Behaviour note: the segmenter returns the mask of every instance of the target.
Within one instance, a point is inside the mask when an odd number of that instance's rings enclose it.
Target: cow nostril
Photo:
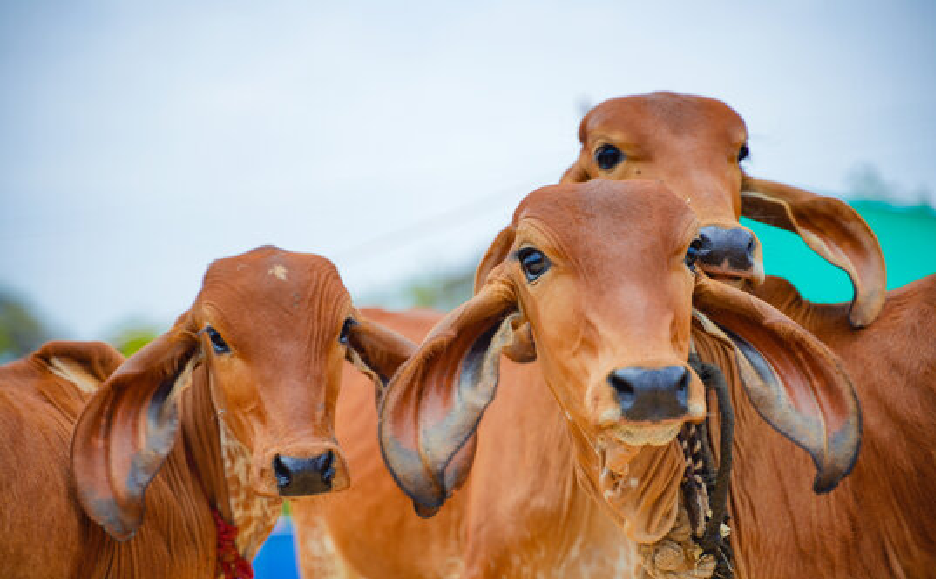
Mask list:
[[[279,454],[275,454],[273,461],[273,470],[277,485],[281,490],[289,486],[291,481],[291,473],[289,468],[282,461]]]
[[[690,374],[684,367],[682,373],[679,379],[677,387],[677,398],[680,404],[684,405],[688,405],[688,399],[690,379]]]
[[[636,391],[631,381],[625,376],[621,372],[615,371],[608,376],[608,381],[617,393],[618,401],[622,408],[628,408],[634,404],[636,397]]]
[[[334,462],[335,456],[333,450],[328,450],[316,459],[318,469],[321,475],[323,482],[327,484],[330,484],[335,474]]]

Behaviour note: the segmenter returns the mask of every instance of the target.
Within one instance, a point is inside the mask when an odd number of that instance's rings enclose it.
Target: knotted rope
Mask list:
[[[216,576],[220,579],[253,579],[254,575],[251,564],[241,554],[237,549],[235,542],[238,530],[236,526],[225,521],[218,511],[213,506],[211,510],[217,532],[217,563]]]
[[[716,366],[701,362],[696,355],[691,354],[688,361],[708,390],[714,391],[718,406],[720,439],[717,471],[709,445],[707,424],[686,424],[677,436],[684,454],[686,468],[681,485],[682,497],[674,526],[665,537],[653,544],[640,545],[638,550],[642,558],[642,576],[657,579],[729,579],[733,576],[732,555],[728,534],[727,513],[731,466],[734,417],[727,386],[723,375]]]

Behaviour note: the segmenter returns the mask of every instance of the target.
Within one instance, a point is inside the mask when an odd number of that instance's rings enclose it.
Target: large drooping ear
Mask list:
[[[353,317],[349,318],[347,359],[375,382],[378,406],[384,389],[397,370],[416,350],[416,345],[407,338],[364,317],[355,311]]]
[[[811,334],[774,307],[754,296],[698,274],[694,294],[694,305],[703,315],[702,320],[710,319],[705,328],[707,332],[735,346],[741,379],[750,402],[767,423],[810,454],[818,470],[813,487],[818,494],[830,491],[850,472],[857,458],[861,435],[861,415],[857,395],[850,379],[836,355]]]
[[[410,359],[403,364],[388,386],[379,412],[378,435],[384,460],[399,486],[413,500],[417,513],[425,517],[433,515],[454,490],[462,485],[471,467],[475,448],[475,431],[485,409],[494,397],[498,380],[500,355],[512,342],[517,303],[512,283],[495,268],[488,277],[488,281],[475,296],[440,320]]]
[[[799,235],[807,245],[830,263],[846,271],[851,279],[855,292],[849,317],[852,326],[858,328],[868,325],[877,317],[884,303],[886,288],[886,274],[883,254],[876,236],[868,225],[853,208],[838,199],[816,195],[781,183],[753,178],[745,175],[742,181],[742,215],[769,225],[789,230]]]
[[[486,252],[476,269],[474,285],[474,293],[477,294],[484,285],[491,271],[507,259],[515,237],[516,229],[512,226],[508,226],[500,231]],[[512,343],[506,347],[503,353],[510,359],[519,363],[533,362],[536,358],[536,350],[531,328],[528,322],[518,317],[514,323],[514,337]]]
[[[71,443],[71,463],[79,499],[89,517],[104,527],[109,534],[120,540],[130,538],[142,521],[144,513],[144,492],[172,448],[179,425],[177,398],[189,380],[198,350],[198,339],[189,314],[183,314],[171,330],[140,350],[117,369],[90,400],[77,422]]]

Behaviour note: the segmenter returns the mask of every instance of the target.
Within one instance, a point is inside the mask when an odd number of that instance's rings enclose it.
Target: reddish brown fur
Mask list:
[[[19,466],[0,478],[4,507],[0,511],[0,553],[5,575],[26,578],[176,577],[186,579],[213,578],[217,572],[216,533],[211,508],[239,527],[237,550],[249,561],[275,521],[280,504],[269,466],[273,453],[313,457],[325,447],[336,451],[333,491],[347,484],[347,472],[333,437],[333,412],[345,356],[371,376],[386,376],[411,352],[414,345],[366,320],[355,311],[333,265],[322,257],[265,248],[213,263],[192,309],[181,316],[175,327],[119,366],[119,357],[104,345],[74,346],[50,345],[29,359],[7,366],[0,377],[0,424],[7,439],[19,444],[3,446],[3,464]],[[71,360],[97,379],[90,397],[74,383],[57,377],[47,360],[50,354]],[[221,437],[225,428],[245,450],[245,471],[231,470]],[[205,328],[209,323],[224,335],[231,353],[214,353]],[[338,338],[347,317],[355,318],[346,347]],[[161,459],[160,430],[168,428],[170,445]],[[180,409],[179,433],[170,417],[176,395]],[[173,384],[169,397],[150,394],[160,384]],[[70,458],[68,441],[77,420]],[[113,539],[98,523],[122,540]]]
[[[775,182],[754,178],[744,173],[739,160],[740,149],[747,146],[748,135],[745,123],[735,111],[720,101],[698,96],[660,92],[612,99],[595,106],[582,120],[579,131],[582,148],[578,158],[562,177],[562,182],[579,182],[594,178],[621,179],[660,179],[680,197],[689,201],[702,226],[740,228],[739,217],[744,216],[798,233],[809,246],[832,264],[845,270],[851,278],[856,294],[852,308],[846,312],[855,328],[872,322],[882,307],[886,285],[883,255],[873,232],[855,211],[843,202]],[[760,249],[758,245],[753,270],[740,271],[727,264],[702,266],[712,275],[743,278],[757,283],[763,275]],[[598,165],[595,156],[601,146],[615,146],[626,157],[615,166],[605,169]]]
[[[672,526],[683,463],[678,444],[633,446],[602,438],[601,411],[588,407],[590,375],[602,376],[616,360],[669,362],[686,358],[693,278],[681,260],[694,231],[690,210],[657,185],[595,182],[576,190],[547,188],[531,195],[517,211],[513,226],[497,237],[479,269],[479,292],[469,303],[445,317],[414,322],[405,315],[385,315],[381,320],[415,339],[425,336],[433,322],[438,323],[415,354],[396,375],[385,399],[384,412],[392,412],[404,398],[390,398],[402,384],[432,401],[420,428],[432,427],[438,405],[458,404],[434,393],[436,374],[426,373],[423,383],[405,383],[413,368],[458,347],[459,331],[473,331],[479,315],[519,301],[521,314],[530,322],[538,356],[537,364],[519,365],[503,360],[497,394],[479,424],[471,474],[432,519],[418,519],[381,465],[373,435],[376,416],[362,393],[342,399],[338,410],[363,416],[344,440],[353,469],[367,478],[327,505],[295,505],[304,577],[333,576],[318,555],[323,540],[332,542],[343,564],[361,576],[412,577],[633,576],[635,541],[655,541]],[[528,242],[544,250],[554,263],[540,284],[525,284],[519,276],[514,249]],[[766,304],[749,315],[771,317],[773,344],[785,336],[808,344],[796,352],[810,360],[826,351]],[[848,383],[834,366],[819,377],[840,388]],[[472,457],[458,452],[452,460],[470,466]],[[613,463],[614,477],[604,477],[602,462]],[[728,287],[742,303],[752,304],[754,299]],[[655,201],[643,203],[638,198],[653,193]],[[802,482],[800,492],[809,493],[808,480]],[[708,282],[717,295],[722,285]]]
[[[864,406],[864,446],[854,471],[829,494],[816,495],[809,489],[815,470],[807,455],[765,423],[742,388],[734,347],[697,327],[692,335],[702,357],[722,367],[732,387],[736,417],[731,527],[739,577],[927,577],[934,564],[932,500],[936,475],[932,454],[932,416],[936,408],[931,332],[936,304],[936,278],[930,278],[891,293],[880,318],[872,327],[855,333],[841,315],[849,306],[814,306],[803,304],[780,281],[770,280],[759,293],[834,347],[854,373]],[[564,406],[544,387],[534,365],[520,366],[504,361],[498,394],[478,427],[478,445],[471,476],[434,518],[420,521],[380,466],[373,438],[374,412],[356,424],[352,454],[356,472],[367,472],[367,485],[355,487],[324,510],[296,509],[301,532],[323,520],[343,560],[364,576],[456,577],[545,575],[572,576],[585,572],[580,558],[575,569],[561,568],[562,559],[586,551],[602,576],[610,576],[609,560],[628,537],[613,525],[606,506],[586,491],[590,452],[580,452],[582,439],[563,417]],[[808,362],[818,396],[831,401],[829,384],[845,378],[834,356],[784,315],[754,297],[713,282],[699,280],[696,292],[702,307],[737,331],[725,308],[747,303],[746,319],[761,320],[774,336],[763,353],[785,346]],[[414,340],[425,334],[433,320],[415,324],[404,315],[384,315],[385,323],[403,329]],[[618,279],[653,295],[663,279],[629,271]],[[309,564],[309,544],[302,542],[305,576],[321,576],[319,567]],[[345,398],[349,412],[364,412],[368,397]],[[617,239],[619,243],[638,248],[641,228]],[[634,475],[649,472],[633,458],[628,465]],[[824,415],[827,424],[842,423],[833,411]],[[810,394],[802,390],[795,394],[803,404]],[[660,232],[673,226],[673,222],[656,224]],[[366,519],[371,532],[359,533]],[[650,454],[674,451],[672,445]],[[795,382],[805,376],[783,376]],[[672,312],[678,320],[688,313]]]
[[[781,279],[771,278],[756,292],[818,337],[839,356],[852,377],[861,402],[864,421],[862,447],[854,470],[833,492],[819,497],[804,490],[812,469],[809,460],[760,420],[741,393],[735,392],[737,421],[736,468],[733,479],[732,510],[739,531],[736,547],[748,576],[845,578],[862,577],[928,577],[936,567],[936,442],[936,341],[932,338],[936,320],[936,276],[930,276],[888,293],[881,315],[870,327],[855,332],[843,319],[849,304],[823,305],[803,301],[794,288]]]

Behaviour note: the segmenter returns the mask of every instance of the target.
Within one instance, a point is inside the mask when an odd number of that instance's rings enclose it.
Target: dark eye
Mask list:
[[[345,319],[343,324],[339,338],[339,342],[343,344],[347,345],[349,340],[349,335],[351,327],[357,323],[350,317]]]
[[[599,168],[603,170],[608,170],[612,168],[622,161],[624,157],[623,153],[615,146],[608,144],[604,144],[597,149],[594,156]]]
[[[737,159],[739,163],[749,157],[749,149],[746,144],[741,146],[738,153]]]
[[[522,269],[528,282],[533,282],[549,269],[550,263],[548,259],[543,252],[535,248],[527,247],[519,250],[517,255]]]
[[[695,264],[700,255],[710,247],[710,241],[706,238],[699,236],[694,239],[690,244],[685,255],[685,262],[691,271],[695,271]]]
[[[230,348],[218,332],[211,326],[207,324],[205,331],[208,336],[215,354],[225,354],[230,352]]]

